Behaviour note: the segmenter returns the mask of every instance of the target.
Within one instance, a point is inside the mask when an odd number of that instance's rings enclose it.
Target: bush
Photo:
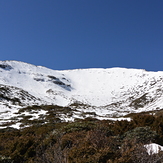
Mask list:
[[[124,139],[125,140],[133,140],[137,142],[135,143],[141,143],[145,144],[155,141],[157,139],[158,135],[155,131],[152,131],[150,127],[136,127],[136,128],[127,132],[122,136]]]
[[[154,123],[155,119],[156,118],[152,115],[143,114],[143,115],[138,114],[134,116],[133,117],[133,121],[136,126],[150,126]]]
[[[83,122],[78,121],[80,122],[76,122],[70,123],[64,127],[64,130],[67,132],[65,133],[74,132],[86,130],[87,131],[91,129],[92,127],[93,129],[94,124],[95,126],[94,122],[90,121],[92,122],[87,121]]]

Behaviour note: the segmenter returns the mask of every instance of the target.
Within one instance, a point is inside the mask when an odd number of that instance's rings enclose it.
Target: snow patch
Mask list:
[[[143,146],[147,149],[148,154],[151,155],[159,153],[161,151],[163,151],[163,146],[159,145],[155,143],[150,143],[152,144],[147,144]]]

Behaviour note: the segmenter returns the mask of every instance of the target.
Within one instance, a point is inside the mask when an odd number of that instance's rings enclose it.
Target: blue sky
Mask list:
[[[101,68],[120,67],[144,69],[152,71],[163,71],[163,0],[0,0],[0,60],[16,60],[47,67],[58,70],[68,69],[89,68]]]

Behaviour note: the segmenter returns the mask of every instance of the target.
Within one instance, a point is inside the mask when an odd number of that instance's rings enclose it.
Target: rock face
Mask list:
[[[122,116],[130,113],[163,109],[163,72],[148,72],[143,70],[119,68],[97,69],[82,69],[58,71],[49,69],[41,66],[37,66],[17,61],[0,61],[0,120],[3,121],[10,118],[19,111],[19,109],[29,106],[35,105],[39,106],[44,105],[58,105],[64,107],[68,107],[74,110],[70,119],[81,116],[81,112],[85,116],[92,115],[98,118],[105,118]]]

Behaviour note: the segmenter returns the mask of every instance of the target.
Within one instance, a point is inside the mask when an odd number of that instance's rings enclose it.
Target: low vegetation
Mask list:
[[[132,115],[132,121],[121,120],[123,121],[99,120],[92,118],[88,118],[81,120],[77,119],[73,122],[65,122],[54,120],[56,117],[52,113],[53,107],[49,105],[49,117],[49,121],[43,124],[43,120],[34,121],[33,124],[28,127],[20,129],[16,129],[9,127],[0,130],[0,163],[53,163],[51,162],[59,163],[135,163],[154,162],[158,163],[163,161],[163,154],[161,151],[157,154],[149,155],[144,147],[145,144],[153,142],[158,144],[163,145],[163,114],[151,115],[144,113]],[[23,117],[26,122],[30,121],[31,116]],[[65,110],[61,107],[58,107],[57,111]],[[35,106],[36,111],[41,108]],[[30,107],[25,109],[31,111]],[[70,108],[67,112],[71,112]],[[20,110],[22,113],[24,110]]]

